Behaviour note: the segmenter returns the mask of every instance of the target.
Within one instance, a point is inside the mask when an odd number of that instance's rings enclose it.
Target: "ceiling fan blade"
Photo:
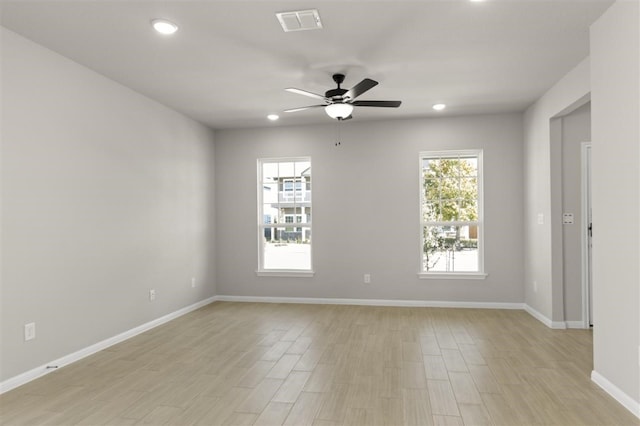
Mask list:
[[[303,107],[296,108],[285,110],[284,112],[288,113],[292,112],[296,112],[305,110],[313,108],[323,107],[327,106],[323,104],[324,105],[315,105]]]
[[[318,94],[295,88],[286,88],[285,90],[289,92],[298,94],[318,99],[325,101],[327,99],[323,96]]]
[[[373,101],[364,100],[362,101],[355,101],[350,103],[355,106],[374,107],[385,107],[396,108],[401,105],[401,101],[379,101],[371,100]]]
[[[379,84],[378,82],[371,79],[366,78],[343,94],[343,98],[352,100]]]

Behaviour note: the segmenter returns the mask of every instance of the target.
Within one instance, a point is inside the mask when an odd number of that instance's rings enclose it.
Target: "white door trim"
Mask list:
[[[582,220],[581,241],[581,262],[582,302],[582,324],[585,329],[590,328],[590,316],[594,314],[590,312],[591,298],[589,286],[590,268],[589,245],[589,230],[588,230],[590,215],[589,209],[590,199],[589,177],[590,171],[590,164],[588,160],[588,155],[591,149],[591,142],[581,142],[581,216]]]

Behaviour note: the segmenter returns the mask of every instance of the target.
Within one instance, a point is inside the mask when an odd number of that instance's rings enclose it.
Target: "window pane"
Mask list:
[[[477,178],[473,177],[468,178],[461,178],[459,184],[460,186],[461,198],[468,198],[477,199],[478,194],[477,193]]]
[[[262,183],[263,197],[263,203],[268,204],[274,204],[278,202],[278,196],[277,183]]]
[[[440,181],[440,189],[439,193],[441,198],[446,199],[458,198],[460,181],[457,177],[444,176]]]
[[[461,158],[457,161],[458,165],[457,168],[459,176],[464,177],[472,177],[477,176],[477,158]]]
[[[278,209],[273,207],[271,204],[265,204],[263,207],[262,215],[265,221],[264,223],[277,223],[278,215]],[[268,218],[268,222],[266,221]]]
[[[268,183],[277,181],[278,173],[278,163],[263,163],[262,168],[262,178],[263,182]]]
[[[423,229],[423,270],[433,272],[473,272],[478,271],[478,228],[475,224],[470,226],[425,226]]]
[[[423,168],[425,175],[434,175],[435,170],[439,169],[439,164],[440,160],[438,159],[425,159],[423,162]]]
[[[310,169],[311,163],[307,161],[301,161],[295,163],[295,176],[310,176],[311,172]]]
[[[476,200],[459,200],[459,221],[478,221],[478,206]]]
[[[295,163],[291,162],[280,162],[279,165],[279,177],[282,178],[286,177],[290,177],[290,178],[295,176]]]
[[[300,180],[296,180],[295,185],[295,193],[294,198],[296,203],[299,203],[303,201],[305,192],[303,189],[303,184]]]
[[[264,229],[263,251],[264,269],[276,269],[307,270],[311,269],[311,230],[307,227],[289,228],[275,227]]]
[[[425,202],[423,206],[423,221],[426,222],[441,221],[441,209],[439,200],[434,202]]]
[[[444,199],[446,200],[441,200],[440,205],[441,221],[455,221],[459,220],[459,207],[457,199]]]
[[[311,208],[309,207],[297,207],[294,209],[294,213],[296,218],[296,223],[309,223],[310,221]]]
[[[426,200],[438,200],[440,197],[440,179],[424,179],[424,192]]]

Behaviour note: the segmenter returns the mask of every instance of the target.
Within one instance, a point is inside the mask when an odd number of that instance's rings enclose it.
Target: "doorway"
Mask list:
[[[583,142],[581,145],[581,185],[582,223],[583,229],[581,233],[582,237],[582,310],[583,326],[588,329],[593,326],[593,293],[592,270],[592,249],[593,245],[592,240],[593,235],[591,185],[591,142]]]

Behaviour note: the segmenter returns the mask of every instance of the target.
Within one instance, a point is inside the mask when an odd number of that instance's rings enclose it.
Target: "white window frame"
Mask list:
[[[418,276],[422,279],[484,279],[489,275],[485,272],[484,265],[484,202],[483,179],[484,174],[483,169],[483,149],[471,149],[467,150],[421,151],[418,158],[419,205],[418,207],[419,217],[419,263]],[[478,216],[477,221],[424,221],[423,209],[424,201],[423,164],[424,159],[442,157],[457,157],[455,156],[466,157],[472,156],[477,158]],[[477,225],[478,229],[478,271],[465,272],[457,271],[427,271],[423,270],[423,264],[424,236],[423,231],[425,226],[467,226],[470,225]]]
[[[309,155],[308,157],[293,157],[261,158],[257,159],[257,211],[258,227],[257,231],[258,241],[258,268],[256,271],[256,276],[275,277],[294,277],[305,278],[314,276],[313,265],[313,237],[311,238],[310,247],[310,269],[264,269],[263,237],[265,228],[305,228],[312,232],[312,225],[310,220],[308,223],[301,223],[296,221],[297,216],[303,216],[294,214],[294,223],[285,223],[287,222],[264,224],[263,179],[262,172],[264,163],[277,163],[308,162],[312,165],[312,160]],[[301,181],[298,180],[303,187],[298,191],[307,191],[308,181],[303,186]],[[294,191],[296,187],[295,179],[287,179],[286,181],[292,182]],[[284,194],[285,191],[283,179],[282,193]],[[313,191],[310,186],[308,191]],[[311,200],[305,203],[311,204]],[[280,192],[279,186],[276,190]],[[295,204],[295,197],[293,197],[293,201]],[[295,193],[292,189],[290,193]]]

